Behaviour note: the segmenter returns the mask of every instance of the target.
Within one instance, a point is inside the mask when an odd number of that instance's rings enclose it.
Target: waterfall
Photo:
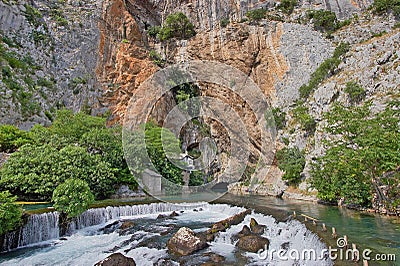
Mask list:
[[[1,237],[0,244],[2,240],[2,244],[0,247],[0,252],[7,251],[17,248],[41,242],[48,240],[55,239],[59,237],[59,212],[50,212],[47,213],[31,215],[27,218],[27,222],[18,230],[8,233]]]
[[[115,219],[132,216],[153,214],[172,211],[192,209],[196,207],[203,207],[207,205],[207,203],[182,204],[162,203],[154,203],[128,206],[130,205],[123,206],[89,209],[78,217],[71,220],[67,226],[66,234],[71,234],[77,230],[90,226],[102,224]],[[51,212],[47,213],[30,215],[27,220],[26,224],[21,227],[20,229],[6,234],[0,237],[0,252],[10,251],[10,250],[42,242],[59,238],[63,234],[60,234],[60,219],[58,212]]]

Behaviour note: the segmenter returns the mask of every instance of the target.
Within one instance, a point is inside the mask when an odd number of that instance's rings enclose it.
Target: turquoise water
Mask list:
[[[270,213],[274,214],[274,210],[291,214],[296,211],[298,219],[302,221],[301,213],[318,219],[325,224],[328,228],[335,227],[339,236],[347,235],[350,243],[355,243],[362,249],[368,248],[373,250],[373,254],[377,253],[396,254],[396,262],[386,262],[380,265],[400,265],[400,217],[391,217],[365,213],[334,206],[327,206],[311,202],[300,201],[253,195],[247,196],[236,196],[228,194],[219,200],[240,205],[245,205],[251,208],[257,207],[257,210],[264,209],[266,213]],[[376,265],[371,262],[370,265]]]

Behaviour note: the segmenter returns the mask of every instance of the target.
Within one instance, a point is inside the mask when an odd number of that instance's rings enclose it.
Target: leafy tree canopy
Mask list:
[[[371,112],[372,103],[368,102],[361,106],[344,107],[338,104],[326,117],[328,124],[325,130],[334,136],[332,140],[326,141],[327,150],[325,155],[319,158],[313,165],[312,178],[311,184],[318,190],[318,195],[321,199],[329,201],[337,201],[342,198],[348,203],[352,203],[367,206],[371,205],[372,196],[374,192],[379,199],[392,206],[399,199],[400,195],[391,198],[381,191],[381,186],[388,186],[389,192],[398,189],[399,175],[391,175],[387,178],[388,174],[398,171],[400,164],[400,132],[399,128],[400,120],[400,103],[397,99],[387,105],[386,109],[375,114]]]
[[[8,191],[4,191],[0,192],[0,235],[12,230],[21,223],[22,209],[22,208],[15,203],[16,200],[16,196],[12,196]]]
[[[78,216],[89,208],[89,205],[94,201],[94,197],[90,190],[89,186],[85,181],[78,179],[74,178],[70,178],[63,183],[58,186],[54,191],[52,196],[52,200],[54,203],[54,208],[58,211],[66,213],[69,218]]]

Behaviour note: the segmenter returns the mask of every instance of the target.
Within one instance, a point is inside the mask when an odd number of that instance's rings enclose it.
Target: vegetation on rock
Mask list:
[[[265,18],[266,14],[266,10],[264,9],[257,9],[249,11],[246,13],[246,17],[251,21],[253,21],[255,22],[259,21]]]
[[[314,73],[312,73],[308,84],[304,84],[299,88],[300,96],[303,98],[307,98],[318,86],[322,81],[329,77],[333,75],[335,70],[339,65],[343,56],[347,53],[350,47],[348,43],[340,43],[336,48],[332,57],[327,59],[316,69]]]
[[[281,170],[285,172],[281,179],[287,181],[291,185],[296,185],[300,183],[302,178],[301,175],[305,165],[305,154],[296,147],[290,148],[286,147],[276,153],[276,157],[278,161],[278,165]]]
[[[0,193],[0,235],[1,235],[16,228],[21,222],[22,210],[22,208],[15,203],[17,197],[16,196],[12,196],[8,191],[3,191],[1,192]]]
[[[154,35],[155,31],[158,31],[157,36],[160,41],[166,41],[173,38],[187,40],[195,35],[194,25],[190,21],[185,14],[181,12],[178,12],[168,15],[163,26],[160,28],[152,28],[152,31],[150,33]]]

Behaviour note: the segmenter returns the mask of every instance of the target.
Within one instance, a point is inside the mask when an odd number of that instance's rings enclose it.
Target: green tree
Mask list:
[[[31,142],[32,141],[27,132],[19,129],[16,127],[12,125],[0,125],[0,152],[13,152],[23,145]]]
[[[71,110],[63,109],[57,111],[56,118],[51,127],[50,128],[51,133],[57,136],[63,143],[68,144],[79,143],[79,141],[84,134],[92,129],[97,128],[105,128],[106,119],[102,117],[97,117],[88,115],[81,112],[74,114]]]
[[[327,124],[326,131],[336,137],[326,143],[327,150],[325,155],[317,159],[313,166],[311,185],[318,190],[318,196],[322,199],[329,201],[337,201],[343,198],[346,203],[358,204],[364,206],[371,206],[372,193],[376,193],[380,201],[391,204],[394,200],[383,194],[381,190],[382,185],[394,186],[391,191],[395,191],[400,180],[395,176],[389,180],[385,178],[386,174],[397,171],[400,165],[400,133],[399,129],[400,119],[400,100],[390,102],[384,111],[374,114],[371,111],[372,102],[368,102],[361,106],[345,107],[337,104],[330,113],[326,115]]]
[[[94,200],[94,196],[90,190],[89,186],[85,181],[78,179],[74,178],[70,178],[63,183],[58,186],[54,191],[52,197],[52,202],[54,202],[54,208],[58,211],[66,213],[69,218],[78,216],[88,209],[90,205]]]
[[[294,11],[294,7],[296,6],[297,2],[297,0],[282,0],[279,6],[278,5],[278,9],[283,10],[281,11],[289,15]]]
[[[8,191],[3,191],[1,192],[0,193],[0,235],[1,235],[16,228],[20,223],[21,225],[22,208],[15,203],[17,197],[16,196],[12,196]]]
[[[357,103],[364,99],[366,94],[365,89],[356,82],[352,81],[347,83],[344,91],[348,94],[350,102],[353,103]]]
[[[180,145],[179,141],[172,132],[167,129],[158,126],[152,121],[141,126],[141,128],[133,132],[127,132],[124,145],[127,161],[135,175],[141,175],[146,168],[150,168],[150,162],[154,166],[155,170],[165,178],[173,183],[180,185],[183,185],[182,169],[175,164],[179,164],[178,156],[180,153]],[[167,153],[169,158],[173,159],[172,163],[167,157]],[[144,136],[144,143],[142,140]]]
[[[277,152],[276,157],[278,161],[278,168],[285,172],[281,179],[288,181],[287,182],[292,185],[298,185],[301,181],[301,172],[303,171],[305,164],[305,157],[304,152],[300,151],[298,147],[290,148],[285,147]]]
[[[272,113],[274,118],[275,124],[277,129],[279,130],[283,129],[286,125],[286,113],[282,111],[277,107],[272,109]]]
[[[374,13],[379,14],[381,15],[389,12],[392,11],[395,16],[399,16],[400,14],[400,1],[398,0],[374,0],[374,2],[372,5],[372,11],[373,9]]]
[[[158,35],[157,35],[160,41],[164,41],[168,40],[172,38],[183,39],[189,39],[195,35],[194,25],[190,21],[185,14],[181,12],[179,12],[168,15],[161,29],[159,29]]]
[[[251,21],[256,22],[261,20],[265,18],[266,14],[266,10],[262,9],[256,9],[254,10],[249,11],[246,13],[246,17]]]
[[[79,178],[87,182],[95,194],[97,198],[104,198],[112,193],[117,182],[116,174],[117,169],[113,168],[110,164],[102,159],[100,155],[90,155],[83,147],[73,146],[67,146],[59,150],[49,145],[35,146],[27,144],[21,147],[20,151],[11,155],[9,159],[0,170],[1,177],[0,182],[0,187],[11,191],[15,194],[38,198],[47,200],[51,198],[52,193],[55,188],[69,178]]]

